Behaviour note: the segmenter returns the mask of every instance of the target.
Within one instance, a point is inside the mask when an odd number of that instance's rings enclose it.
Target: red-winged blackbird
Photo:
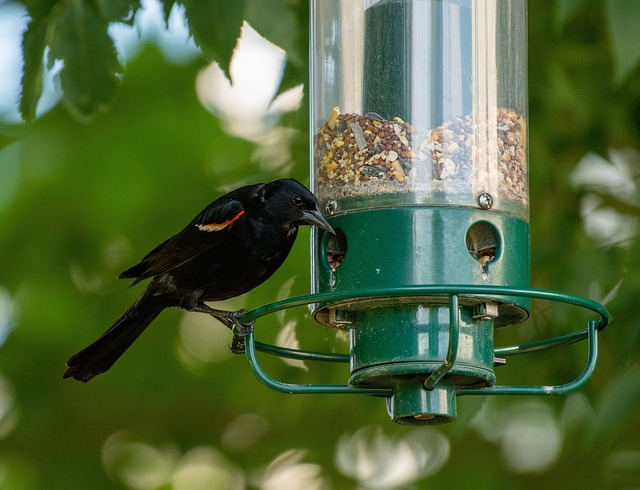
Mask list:
[[[262,183],[241,187],[219,198],[204,209],[181,231],[155,248],[136,265],[120,274],[118,278],[135,278],[132,286],[147,278],[152,278],[150,283],[134,304],[96,341],[67,360],[68,369],[63,375],[85,382],[109,369],[152,321],[167,307],[180,307],[189,311],[207,313],[238,333],[244,328],[239,319],[244,311],[232,312],[214,309],[206,305],[204,301],[219,301],[245,293],[262,283],[278,269],[290,252],[300,225],[315,225],[333,233],[333,229],[321,214],[316,197],[300,183],[292,179],[280,179],[266,184]],[[235,350],[241,350],[243,344],[238,338],[234,337]]]

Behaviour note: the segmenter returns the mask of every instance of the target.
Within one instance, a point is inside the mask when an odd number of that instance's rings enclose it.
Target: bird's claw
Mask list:
[[[241,322],[241,318],[249,311],[243,309],[232,312],[232,320],[235,326],[232,328],[233,338],[230,347],[231,352],[237,354],[244,354],[246,350],[246,337],[253,332],[253,328],[255,321],[245,323]]]
[[[256,321],[251,321],[245,323],[241,321],[242,317],[249,311],[244,309],[241,309],[230,313],[231,315],[234,326],[233,330],[235,335],[241,337],[245,337],[253,332],[253,326]]]
[[[231,352],[234,354],[244,354],[246,351],[246,343],[244,337],[240,337],[234,334],[232,341],[229,347]]]

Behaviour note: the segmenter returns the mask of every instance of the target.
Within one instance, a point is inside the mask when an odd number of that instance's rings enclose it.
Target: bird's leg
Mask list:
[[[212,308],[203,303],[197,303],[183,308],[188,311],[208,314],[222,323],[240,337],[244,337],[252,332],[254,321],[246,323],[241,322],[241,318],[249,310],[242,309],[235,311],[222,310]]]
[[[180,302],[180,306],[181,308],[191,312],[204,313],[214,317],[232,331],[235,325],[233,312],[225,310],[214,309],[206,304],[204,302],[201,298],[201,292],[197,290],[196,291],[192,291],[183,295]]]
[[[233,339],[229,349],[233,352],[241,354],[245,352],[245,337],[250,334],[253,330],[254,321],[246,323],[241,322],[241,317],[248,312],[243,309],[235,311],[221,310],[210,307],[200,300],[192,301],[187,300],[180,306],[184,309],[191,312],[205,313],[215,318],[233,332]]]
[[[209,306],[202,302],[191,305],[183,305],[184,309],[191,312],[204,313],[208,315],[213,317],[222,323],[231,330],[233,330],[235,326],[237,321],[234,317],[234,312],[225,310],[216,309]]]

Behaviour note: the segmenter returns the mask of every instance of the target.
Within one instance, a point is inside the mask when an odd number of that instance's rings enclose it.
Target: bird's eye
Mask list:
[[[303,199],[298,195],[294,195],[293,197],[292,195],[291,201],[294,206],[301,206],[303,203]]]

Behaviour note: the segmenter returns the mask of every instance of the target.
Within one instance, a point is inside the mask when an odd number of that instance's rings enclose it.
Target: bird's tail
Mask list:
[[[80,381],[87,382],[95,376],[108,370],[140,335],[145,329],[161,312],[167,306],[147,289],[129,309],[98,339],[87,347],[72,356],[67,362],[68,370],[64,373],[63,378],[72,377]]]

